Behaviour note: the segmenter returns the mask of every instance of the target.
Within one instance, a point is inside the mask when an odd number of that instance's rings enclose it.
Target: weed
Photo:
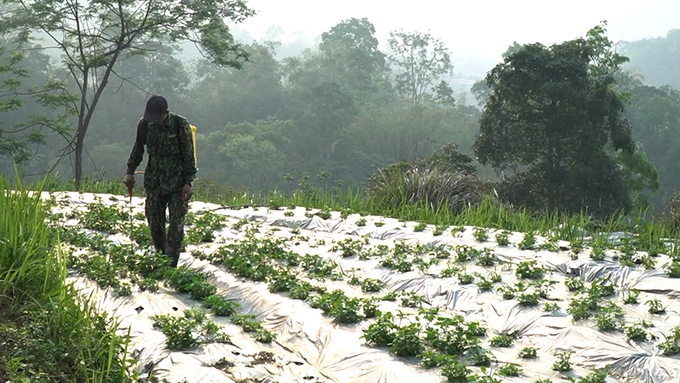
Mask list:
[[[656,299],[652,299],[645,302],[649,307],[648,311],[652,314],[659,314],[665,312],[665,308],[660,300]]]

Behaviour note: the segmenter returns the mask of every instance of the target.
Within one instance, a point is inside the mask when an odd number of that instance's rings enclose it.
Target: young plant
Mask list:
[[[603,261],[605,258],[605,251],[604,247],[594,245],[592,248],[590,255],[590,258],[596,261]]]
[[[535,232],[533,231],[529,231],[525,233],[524,233],[522,241],[518,244],[518,248],[521,250],[528,250],[533,249],[536,243]]]
[[[433,236],[439,236],[441,235],[448,229],[449,225],[443,224],[441,225],[436,225],[436,226],[433,232]]]
[[[414,227],[413,231],[416,232],[423,232],[427,227],[427,223],[423,222],[421,222]]]
[[[515,338],[510,335],[506,334],[499,334],[491,339],[490,341],[490,345],[494,347],[500,347],[507,348],[512,347]]]
[[[537,353],[538,349],[539,348],[535,347],[528,346],[521,349],[518,354],[519,357],[525,359],[533,359],[537,358]]]
[[[473,230],[473,235],[475,239],[479,242],[484,242],[488,240],[488,229],[479,227],[475,227]]]
[[[528,279],[539,279],[543,278],[544,273],[544,269],[538,265],[534,259],[530,261],[521,261],[518,265],[516,270],[516,274],[519,278]]]
[[[520,368],[515,365],[511,364],[505,364],[498,369],[498,374],[504,376],[520,376],[522,372]]]
[[[623,300],[624,304],[637,304],[640,292],[639,290],[635,289],[634,289],[625,293]]]
[[[363,292],[377,292],[381,291],[384,286],[384,282],[378,279],[370,278],[365,278],[361,283],[361,288]]]
[[[496,241],[499,246],[508,246],[510,242],[509,243],[509,238],[510,232],[506,230],[502,230],[504,231],[496,232],[495,237]]]
[[[573,352],[559,352],[555,354],[558,359],[553,363],[552,368],[553,371],[564,372],[572,370],[572,366],[570,360],[571,356]]]
[[[564,283],[568,290],[573,292],[582,290],[585,286],[584,282],[581,278],[575,277],[568,277],[565,281]]]

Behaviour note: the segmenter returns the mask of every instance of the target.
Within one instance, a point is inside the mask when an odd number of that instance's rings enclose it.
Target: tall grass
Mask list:
[[[133,380],[128,372],[127,351],[128,338],[115,335],[118,324],[97,311],[81,298],[74,286],[66,282],[66,261],[59,246],[59,242],[45,222],[46,214],[40,193],[45,183],[31,186],[32,191],[24,190],[19,177],[13,187],[0,175],[0,294],[0,381],[23,382],[128,382]]]
[[[439,225],[462,225],[483,227],[523,232],[533,232],[544,235],[550,235],[567,241],[582,240],[585,234],[611,233],[617,231],[631,232],[638,235],[637,246],[642,250],[657,249],[663,238],[676,238],[680,233],[672,222],[659,219],[643,211],[632,214],[614,214],[604,221],[595,219],[586,211],[576,214],[568,214],[558,211],[537,213],[521,207],[512,207],[501,203],[491,195],[486,195],[475,205],[470,204],[460,211],[452,211],[447,203],[411,202],[407,197],[408,193],[395,191],[388,204],[369,195],[362,189],[349,187],[343,190],[325,190],[309,187],[302,188],[290,193],[284,193],[277,190],[266,193],[248,193],[202,180],[194,186],[194,200],[215,203],[233,207],[252,206],[267,206],[271,208],[287,207],[293,205],[314,209],[349,210],[356,213],[369,214]],[[83,184],[82,191],[102,193],[111,193],[117,191],[121,194],[127,193],[119,180],[107,182],[92,180]],[[51,190],[74,190],[68,185],[59,185]],[[135,190],[135,195],[144,195],[143,189],[139,188]]]

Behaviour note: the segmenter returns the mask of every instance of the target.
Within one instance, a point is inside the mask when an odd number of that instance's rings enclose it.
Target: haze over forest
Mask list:
[[[33,18],[18,11],[3,14],[2,93],[5,100],[0,136],[0,171],[11,175],[15,161],[22,175],[35,178],[50,173],[61,181],[91,177],[122,177],[146,98],[155,92],[167,96],[171,110],[187,117],[198,129],[199,179],[241,191],[291,190],[310,183],[320,188],[363,187],[369,177],[390,164],[453,161],[447,170],[465,170],[505,191],[511,203],[554,207],[569,199],[569,209],[595,204],[607,211],[620,207],[644,206],[649,200],[661,207],[679,189],[677,155],[680,151],[680,71],[676,64],[680,58],[680,3],[669,0],[652,0],[642,4],[629,1],[575,1],[556,5],[536,0],[445,3],[428,0],[416,2],[334,2],[253,0],[246,3],[223,2],[228,10],[219,21],[210,10],[196,9],[197,19],[167,19],[165,28],[142,35],[126,32],[131,42],[116,46],[116,19],[105,29],[93,24],[83,24],[110,37],[84,46],[85,55],[69,49],[70,57],[48,36],[65,32],[59,18],[69,18],[68,8],[49,10],[51,17]],[[568,106],[524,116],[511,113],[543,102]],[[205,58],[190,40],[201,32],[212,56]],[[544,140],[529,148],[512,144],[545,133]],[[42,39],[29,42],[17,40],[23,29]],[[512,73],[531,73],[532,81],[513,82]],[[535,201],[516,200],[524,194],[544,196]],[[160,18],[167,17],[163,9],[148,8]],[[597,186],[587,177],[611,182]],[[536,129],[526,136],[517,126]],[[569,192],[562,190],[575,183],[582,186]],[[103,11],[83,8],[74,14]],[[589,175],[576,170],[585,167],[595,172]],[[611,207],[602,207],[602,200],[611,200]],[[37,95],[26,90],[42,86]],[[544,99],[525,99],[539,93]],[[561,68],[558,77],[549,68]],[[525,187],[539,183],[541,190]],[[90,80],[83,93],[83,78]]]

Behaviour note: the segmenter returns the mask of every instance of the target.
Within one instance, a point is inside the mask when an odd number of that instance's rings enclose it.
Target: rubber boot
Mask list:
[[[168,246],[165,254],[171,259],[171,262],[170,267],[175,268],[177,267],[180,254],[181,250],[179,247],[172,246]]]

